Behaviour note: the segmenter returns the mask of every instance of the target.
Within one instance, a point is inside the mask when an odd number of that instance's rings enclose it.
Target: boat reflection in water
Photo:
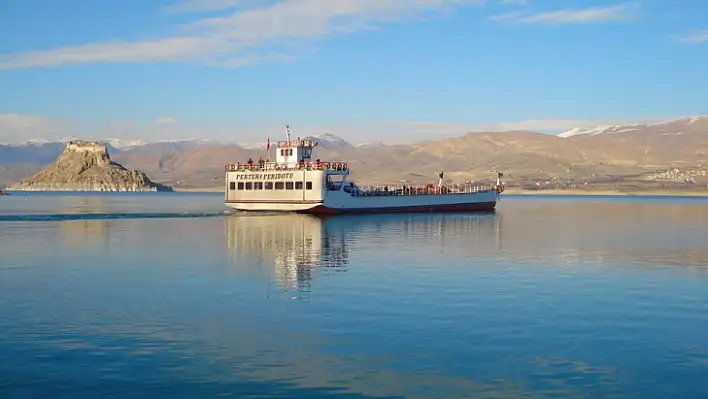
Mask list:
[[[231,216],[226,218],[226,237],[232,260],[238,266],[260,265],[262,273],[285,293],[297,292],[299,296],[310,292],[313,269],[318,268],[343,271],[348,263],[348,254],[342,231],[328,234],[327,225],[321,218],[309,215],[287,214],[265,214],[263,215]]]
[[[226,238],[233,271],[258,279],[267,279],[269,289],[272,283],[288,296],[302,298],[311,293],[313,274],[323,275],[346,272],[352,251],[357,254],[359,262],[366,262],[377,256],[383,264],[394,252],[404,248],[408,259],[423,262],[439,256],[441,252],[455,256],[471,252],[484,253],[497,252],[500,247],[499,215],[466,214],[356,215],[347,215],[323,217],[303,214],[248,214],[226,216]]]

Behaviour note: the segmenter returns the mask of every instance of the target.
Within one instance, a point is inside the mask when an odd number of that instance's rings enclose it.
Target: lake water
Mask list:
[[[0,398],[201,398],[222,396],[244,398],[708,398],[708,200],[691,198],[589,197],[503,197],[495,214],[447,214],[344,216],[322,219],[301,215],[226,215],[220,194],[16,194],[0,198]]]

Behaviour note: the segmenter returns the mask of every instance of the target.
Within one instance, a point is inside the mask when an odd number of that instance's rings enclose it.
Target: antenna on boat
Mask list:
[[[285,126],[286,128],[286,138],[289,143],[291,137],[290,132],[290,126],[286,124]]]
[[[504,191],[504,183],[502,182],[502,178],[504,174],[497,165],[493,170],[497,175],[496,183],[494,187],[497,192],[497,196],[499,199],[499,194]]]

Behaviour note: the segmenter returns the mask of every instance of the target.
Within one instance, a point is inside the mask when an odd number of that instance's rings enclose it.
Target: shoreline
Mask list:
[[[596,196],[637,196],[664,197],[668,196],[673,197],[708,197],[708,190],[644,190],[629,191],[611,190],[589,190],[567,189],[527,190],[509,188],[502,193],[502,197],[506,195],[521,196],[585,196],[589,197]],[[174,186],[172,191],[141,191],[146,193],[153,192],[159,192],[166,193],[170,192],[179,193],[224,193],[223,187],[191,187],[175,188]],[[31,192],[56,192],[75,193],[82,192],[89,193],[95,191],[63,190],[9,190],[5,189],[3,194],[8,195],[12,193]]]
[[[502,195],[550,195],[555,195],[560,196],[564,195],[593,196],[673,196],[677,197],[682,196],[688,196],[703,197],[708,196],[708,190],[695,191],[683,190],[645,190],[630,191],[608,190],[566,190],[562,189],[536,190],[524,190],[506,189]]]
[[[507,189],[502,193],[502,197],[505,195],[537,195],[560,196],[564,195],[585,196],[673,196],[677,197],[682,196],[708,197],[708,190],[646,190],[630,191],[608,190],[588,190],[566,189],[530,190],[522,190],[521,189]],[[224,193],[223,187],[217,187],[210,188],[206,187],[204,188],[185,188],[175,189],[175,192],[214,193]]]

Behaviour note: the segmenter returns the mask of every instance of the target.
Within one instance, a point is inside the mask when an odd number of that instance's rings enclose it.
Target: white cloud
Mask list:
[[[222,16],[198,19],[180,27],[181,35],[146,41],[114,41],[0,55],[0,70],[85,63],[115,62],[198,61],[215,65],[241,65],[257,62],[294,58],[286,50],[305,39],[317,39],[337,34],[347,34],[383,23],[416,17],[425,13],[468,4],[483,4],[484,0],[284,0],[275,1],[189,0],[176,3],[168,11],[189,11],[222,10]],[[280,54],[276,57],[258,55],[265,49]],[[225,14],[225,9],[240,7]]]
[[[447,5],[452,6],[467,3],[481,3],[481,0],[457,0],[453,2],[444,0],[287,0],[277,2],[268,7],[256,8],[243,12],[235,12],[228,16],[203,19],[194,24],[228,36],[249,40],[265,40],[279,38],[319,37],[335,33],[348,32],[353,28],[359,29],[369,23],[386,22],[413,17],[422,12],[435,10]]]
[[[46,127],[54,124],[51,119],[44,117],[32,115],[26,115],[20,114],[8,113],[6,114],[0,114],[0,130],[10,130],[14,131],[23,130],[29,130]]]
[[[677,37],[677,40],[684,43],[688,43],[695,44],[704,43],[708,42],[708,29],[701,30],[695,30]]]
[[[489,17],[493,20],[504,21],[515,23],[530,24],[560,25],[567,24],[581,24],[611,22],[631,19],[637,16],[637,3],[624,3],[610,6],[585,8],[570,8],[546,12],[535,13],[529,12],[513,12]]]
[[[0,55],[0,70],[67,64],[74,64],[98,62],[138,62],[161,61],[193,60],[203,58],[209,55],[234,49],[234,44],[222,39],[203,37],[175,37],[161,40],[138,42],[127,42],[119,41],[58,48],[53,50],[37,51],[6,55]]]
[[[241,57],[237,57],[211,62],[210,65],[222,67],[231,67],[236,68],[241,67],[261,64],[265,62],[290,62],[296,60],[296,57],[290,55],[271,52],[272,53],[256,54],[249,54]]]
[[[155,119],[154,123],[157,124],[174,124],[178,122],[176,119],[169,117],[162,117]]]
[[[264,4],[268,0],[183,0],[167,7],[165,10],[172,13],[197,12],[208,11],[216,11],[228,9],[246,8]]]
[[[63,122],[59,120],[42,116],[10,113],[0,114],[0,142],[9,143],[14,143],[29,139],[42,138],[52,138],[65,133],[65,127]]]

